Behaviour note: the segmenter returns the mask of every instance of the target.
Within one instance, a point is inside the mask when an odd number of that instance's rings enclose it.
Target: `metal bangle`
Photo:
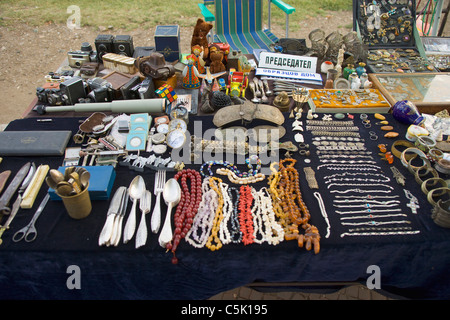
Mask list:
[[[430,178],[422,182],[421,187],[422,192],[427,195],[431,190],[428,189],[428,187],[433,187],[437,185],[438,184],[442,186],[440,187],[446,187],[448,186],[446,181],[441,178],[437,177],[432,177],[434,178]],[[445,194],[445,190],[442,190],[442,193],[437,196],[441,196]]]
[[[427,199],[428,201],[433,207],[436,206],[436,201],[434,201],[433,196],[435,196],[435,194],[439,192],[436,196],[440,196],[444,195],[445,193],[449,193],[450,195],[450,188],[446,187],[440,187],[442,188],[437,188],[430,191],[427,195]]]
[[[400,159],[403,166],[407,168],[409,167],[409,164],[407,160],[406,159],[406,154],[409,153],[414,153],[418,155],[423,159],[426,159],[426,157],[425,153],[417,148],[413,147],[412,147],[405,149],[401,154]],[[412,169],[417,168],[412,166],[411,166]],[[408,160],[410,161],[414,158],[412,158]]]
[[[439,178],[439,174],[438,173],[435,169],[430,166],[424,166],[415,171],[415,174],[414,172],[416,182],[421,185],[423,182],[423,180],[421,178],[426,176],[431,173],[432,174],[434,178]],[[426,170],[426,172],[422,174],[420,173],[422,170]]]

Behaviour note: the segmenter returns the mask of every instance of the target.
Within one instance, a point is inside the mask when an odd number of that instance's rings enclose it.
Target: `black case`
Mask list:
[[[357,32],[363,43],[369,47],[367,66],[368,72],[380,73],[393,72],[400,68],[405,72],[417,72],[436,71],[433,67],[432,70],[427,69],[426,58],[420,38],[416,29],[415,18],[415,13],[416,4],[415,0],[353,0],[353,29]],[[373,60],[381,52],[386,52],[397,55],[394,58],[384,58]],[[374,12],[378,12],[380,17],[378,27],[375,22],[376,18]],[[371,24],[374,27],[372,32],[370,28]],[[403,69],[399,66],[405,66]]]

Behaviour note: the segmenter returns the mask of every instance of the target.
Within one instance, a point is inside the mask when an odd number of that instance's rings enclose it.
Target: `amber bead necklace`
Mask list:
[[[218,205],[215,214],[212,228],[211,233],[205,245],[209,249],[212,251],[218,250],[222,247],[222,243],[219,236],[219,231],[220,225],[223,219],[223,210],[224,198],[222,192],[222,187],[219,185],[222,184],[222,179],[215,177],[210,177],[209,180],[210,187],[217,193],[218,197]]]
[[[279,173],[280,177],[278,178],[272,169],[272,174],[269,180],[270,186],[269,190],[272,194],[273,203],[278,202],[283,211],[288,213],[287,219],[282,223],[285,231],[285,240],[297,240],[300,248],[306,243],[306,249],[310,250],[314,244],[315,253],[318,253],[320,249],[320,243],[319,245],[320,236],[316,227],[309,224],[310,214],[302,198],[299,181],[299,173],[294,167],[296,160],[291,158],[287,158],[279,161]],[[299,235],[299,229],[300,225],[305,231],[305,235]]]
[[[174,177],[180,183],[182,191],[181,198],[174,215],[174,222],[175,226],[173,240],[166,245],[167,249],[172,251],[173,254],[172,263],[177,264],[178,260],[175,255],[175,252],[181,239],[185,238],[193,223],[193,220],[198,210],[202,197],[202,179],[198,171],[190,169],[186,169],[177,173]],[[188,185],[188,179],[190,182],[190,189]]]

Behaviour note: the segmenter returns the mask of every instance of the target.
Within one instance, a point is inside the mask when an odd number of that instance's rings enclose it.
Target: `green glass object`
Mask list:
[[[356,71],[353,64],[348,64],[343,70],[343,76],[347,81],[348,79],[350,74],[351,74]]]

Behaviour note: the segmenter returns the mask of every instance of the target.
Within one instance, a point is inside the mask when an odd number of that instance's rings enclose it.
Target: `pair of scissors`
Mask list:
[[[27,242],[31,242],[35,240],[37,236],[37,231],[35,227],[35,223],[36,221],[39,217],[48,201],[50,197],[48,193],[46,195],[40,204],[28,225],[17,231],[14,235],[12,239],[14,242],[18,242],[22,240],[23,239]]]

